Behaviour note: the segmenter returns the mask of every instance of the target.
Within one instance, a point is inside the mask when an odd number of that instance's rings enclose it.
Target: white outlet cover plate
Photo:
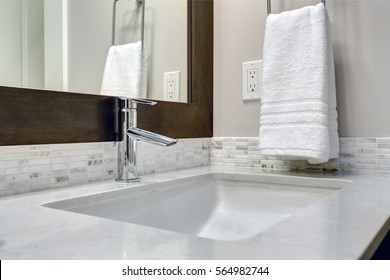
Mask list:
[[[249,100],[259,100],[261,99],[262,89],[262,82],[261,84],[262,78],[262,60],[258,60],[256,61],[246,62],[242,63],[243,74],[242,81],[243,95],[243,99],[244,101]],[[252,69],[256,69],[258,74],[257,89],[256,91],[250,91],[248,87],[248,71]]]
[[[180,100],[180,71],[174,71],[172,72],[164,72],[164,100],[169,101],[179,102]],[[174,92],[173,96],[169,95],[168,92],[168,80],[169,80],[172,79],[174,80]]]

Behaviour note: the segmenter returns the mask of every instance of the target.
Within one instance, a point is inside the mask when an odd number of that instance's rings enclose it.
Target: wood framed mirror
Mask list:
[[[115,141],[117,135],[115,118],[117,111],[116,98],[97,95],[88,95],[66,92],[57,92],[22,88],[0,87],[0,123],[2,128],[0,132],[0,145],[19,145],[69,143]],[[188,69],[189,77],[188,96],[190,103],[179,103],[159,101],[156,106],[138,106],[138,127],[175,138],[190,138],[211,137],[213,133],[213,0],[188,0],[188,28],[189,36]]]

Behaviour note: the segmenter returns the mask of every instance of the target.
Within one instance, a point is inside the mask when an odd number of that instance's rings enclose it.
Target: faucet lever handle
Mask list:
[[[139,98],[131,98],[131,101],[137,104],[149,105],[152,106],[157,104],[157,102],[155,101],[153,101],[145,99]]]
[[[133,98],[121,97],[122,96],[118,97],[119,101],[118,106],[122,109],[136,109],[136,104],[150,105],[152,106],[158,104],[156,103],[158,102],[145,99],[139,98]]]

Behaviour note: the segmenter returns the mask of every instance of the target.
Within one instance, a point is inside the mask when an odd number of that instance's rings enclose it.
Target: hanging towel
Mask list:
[[[104,71],[101,90],[101,94],[113,96],[118,96],[132,98],[146,98],[147,86],[147,58],[142,46],[142,42],[123,45],[112,46],[109,50]]]
[[[291,160],[305,159],[312,163],[322,163],[327,161],[331,158],[337,158],[339,153],[337,125],[336,98],[333,55],[330,31],[329,19],[323,2],[315,6],[311,6],[278,14],[271,14],[267,17],[263,56],[263,93],[261,102],[259,150],[262,155],[276,156],[278,158]]]

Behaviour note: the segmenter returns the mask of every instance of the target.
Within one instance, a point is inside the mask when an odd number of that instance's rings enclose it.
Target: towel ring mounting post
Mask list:
[[[267,0],[267,15],[271,14],[271,0]],[[325,5],[326,5],[325,0],[321,0],[321,2]]]
[[[144,46],[144,35],[145,17],[145,1],[147,0],[136,0],[136,1],[138,5],[142,5],[141,27],[141,38],[142,46]],[[121,1],[119,0],[114,0],[113,3],[113,7],[112,26],[112,36],[111,45],[115,45],[115,41],[116,13],[116,6],[118,1]],[[130,1],[132,0],[127,0]]]

